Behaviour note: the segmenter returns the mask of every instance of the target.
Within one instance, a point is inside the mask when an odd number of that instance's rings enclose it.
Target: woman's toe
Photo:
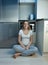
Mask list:
[[[12,57],[16,59],[16,55],[12,55],[14,56]]]

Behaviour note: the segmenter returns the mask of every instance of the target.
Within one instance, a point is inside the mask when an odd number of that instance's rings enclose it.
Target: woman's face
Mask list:
[[[25,28],[23,29],[28,29],[29,25],[29,23],[28,22],[24,22],[23,27]]]

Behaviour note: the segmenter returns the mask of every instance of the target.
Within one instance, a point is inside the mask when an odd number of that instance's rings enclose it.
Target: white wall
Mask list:
[[[41,19],[42,18],[46,18],[44,19],[48,18],[48,0],[37,0],[37,18]]]

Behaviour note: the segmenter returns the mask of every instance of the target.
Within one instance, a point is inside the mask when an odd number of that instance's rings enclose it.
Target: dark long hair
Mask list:
[[[24,23],[27,22],[28,22],[29,28],[28,26],[28,30],[32,30],[31,29],[29,21],[23,21],[22,24],[22,29],[24,29]]]

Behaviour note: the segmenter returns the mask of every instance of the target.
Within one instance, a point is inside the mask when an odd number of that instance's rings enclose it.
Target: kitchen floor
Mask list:
[[[12,58],[13,52],[14,54],[13,49],[0,49],[0,65],[48,65],[48,54],[46,55],[41,56],[39,53],[34,54],[36,55],[30,56],[25,56],[27,57],[20,56],[15,59]]]

